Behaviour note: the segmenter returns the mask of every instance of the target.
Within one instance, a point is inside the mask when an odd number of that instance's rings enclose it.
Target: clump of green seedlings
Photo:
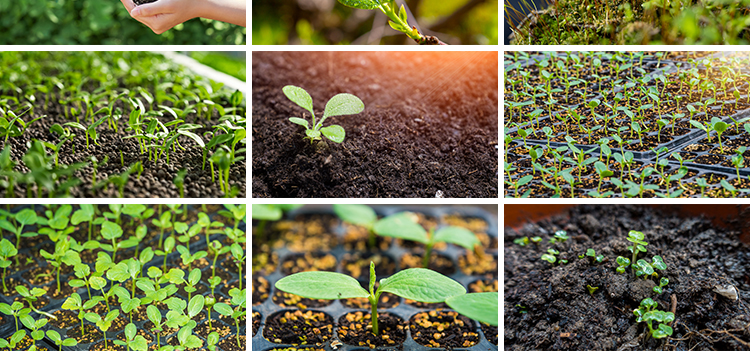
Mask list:
[[[664,338],[673,334],[673,329],[667,324],[674,321],[674,313],[661,311],[657,310],[658,303],[650,298],[647,298],[641,301],[639,308],[635,309],[633,313],[637,316],[636,322],[645,322],[649,330],[649,336],[658,339]],[[659,324],[654,326],[653,322],[657,322]]]
[[[425,249],[423,257],[423,267],[428,269],[432,249],[435,244],[439,242],[443,242],[455,244],[465,248],[470,251],[474,251],[475,247],[481,244],[479,240],[474,233],[463,227],[451,226],[442,227],[436,231],[432,228],[428,233],[417,221],[417,216],[409,212],[402,212],[391,215],[376,222],[373,227],[375,234],[387,237],[391,237],[418,242],[424,245]]]
[[[310,112],[312,119],[312,126],[305,118],[291,117],[288,119],[294,123],[304,127],[306,136],[302,139],[309,139],[311,144],[317,140],[321,140],[321,134],[330,140],[336,143],[343,143],[345,136],[345,131],[343,127],[338,125],[323,126],[324,121],[329,117],[336,116],[358,114],[364,110],[364,105],[362,101],[354,95],[346,93],[337,94],[327,102],[322,118],[317,122],[313,108],[313,102],[311,96],[303,89],[297,86],[287,85],[282,90],[289,100]]]
[[[375,287],[377,280],[375,272],[375,264],[371,261],[370,268],[369,291],[362,288],[358,281],[350,276],[333,272],[315,271],[297,273],[285,277],[276,282],[275,287],[281,291],[307,298],[332,300],[363,297],[368,299],[371,305],[371,319],[372,333],[378,336],[379,332],[377,303],[382,293],[387,292],[404,298],[427,303],[445,302],[450,297],[466,294],[466,290],[461,284],[441,274],[431,270],[422,268],[415,268],[403,270],[387,278],[381,279],[376,292]]]
[[[595,261],[599,263],[603,262],[605,257],[601,254],[597,256],[595,250],[589,247],[585,253],[586,254],[578,255],[579,259],[582,259],[586,257],[591,257],[592,259],[592,264],[594,260]]]
[[[557,257],[555,256],[560,254],[560,252],[554,249],[550,248],[551,249],[547,249],[547,252],[541,256],[541,259],[553,264],[558,261]],[[569,261],[565,259],[560,259],[558,264],[565,264]]]

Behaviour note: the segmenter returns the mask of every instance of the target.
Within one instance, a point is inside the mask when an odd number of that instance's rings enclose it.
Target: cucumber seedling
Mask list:
[[[368,243],[370,248],[376,248],[376,237],[374,229],[374,226],[377,221],[377,213],[370,207],[365,205],[349,204],[333,204],[333,210],[341,220],[348,223],[366,228],[368,230],[369,236]]]
[[[357,280],[347,275],[331,272],[319,271],[301,272],[287,276],[276,282],[275,287],[282,291],[307,298],[333,300],[363,297],[369,300],[371,307],[371,322],[373,335],[379,336],[377,305],[380,295],[385,291],[405,298],[427,303],[434,303],[443,302],[448,298],[466,293],[464,287],[457,282],[437,272],[428,269],[416,268],[403,270],[385,279],[381,279],[377,291],[375,291],[376,276],[374,262],[370,262],[370,271],[369,292],[362,287]]]
[[[3,268],[2,280],[3,288],[3,292],[7,294],[8,290],[5,282],[7,269],[12,263],[9,259],[16,255],[18,251],[11,242],[6,239],[2,239],[0,242],[0,267]],[[0,222],[7,222],[7,219]]]
[[[330,140],[336,143],[342,143],[345,137],[345,132],[344,128],[338,125],[334,125],[322,127],[323,123],[328,117],[344,115],[358,114],[364,110],[364,105],[362,101],[354,95],[346,93],[337,94],[328,101],[322,118],[317,123],[313,108],[313,102],[311,96],[303,89],[297,86],[287,85],[282,90],[288,99],[311,113],[312,117],[312,126],[309,125],[308,121],[302,118],[294,117],[289,118],[290,121],[305,128],[305,139],[309,139],[311,144],[316,140],[321,140],[321,134]]]
[[[432,248],[436,243],[441,242],[451,243],[464,247],[465,249],[473,251],[474,247],[481,244],[479,240],[474,233],[463,227],[451,226],[444,227],[436,231],[433,228],[428,232],[419,224],[415,220],[417,216],[409,212],[401,212],[387,217],[377,221],[374,225],[374,230],[375,234],[383,236],[396,238],[418,242],[425,245],[425,250],[423,258],[423,267],[428,268]]]

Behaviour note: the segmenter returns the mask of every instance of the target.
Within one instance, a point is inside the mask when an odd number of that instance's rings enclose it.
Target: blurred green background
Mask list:
[[[77,44],[92,45],[104,44],[109,45],[168,45],[175,44],[240,45],[245,44],[246,31],[243,27],[206,19],[192,19],[160,35],[156,35],[146,26],[131,18],[126,9],[119,0],[0,0],[0,45],[64,44],[69,45]]]
[[[254,2],[252,8],[252,45],[287,44],[416,44],[403,34],[392,29],[387,24],[387,17],[379,10],[360,10],[347,7],[334,0],[268,0]],[[441,40],[449,44],[498,44],[498,0],[405,0],[414,15],[423,33],[436,36]],[[414,24],[414,18],[409,15],[409,23]]]
[[[246,81],[246,52],[189,52],[188,55],[199,62],[216,70],[232,76],[243,81]]]

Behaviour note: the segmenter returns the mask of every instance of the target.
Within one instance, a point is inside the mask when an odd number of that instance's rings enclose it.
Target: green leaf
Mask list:
[[[388,292],[405,298],[427,303],[435,303],[444,301],[449,297],[464,294],[466,291],[462,285],[446,276],[432,270],[419,268],[403,270],[388,278],[380,280],[380,286],[377,291],[377,297],[384,292]]]
[[[307,120],[301,118],[295,117],[290,117],[289,120],[294,123],[302,126],[306,128],[304,129],[309,129],[309,124]]]
[[[132,323],[129,323],[129,324],[125,326],[124,332],[126,337],[129,341],[132,341],[136,334],[137,330],[136,325]]]
[[[217,332],[213,332],[209,334],[207,340],[208,344],[217,344],[219,340],[219,336]]]
[[[455,296],[449,298],[445,301],[452,309],[461,314],[475,320],[496,326],[498,325],[498,296],[498,292],[488,292],[484,293],[472,293]]]
[[[77,310],[80,308],[81,304],[81,300],[80,296],[76,293],[72,293],[70,297],[65,300],[61,307],[62,309],[71,310]]]
[[[123,232],[120,226],[114,223],[109,221],[105,221],[102,225],[101,232],[102,235],[105,239],[110,240],[121,237]]]
[[[662,258],[662,257],[657,255],[652,257],[652,264],[653,268],[661,270],[666,270],[667,267]]]
[[[37,216],[35,211],[27,208],[21,211],[17,214],[15,216],[16,221],[24,225],[32,225],[37,223]]]
[[[363,226],[369,229],[372,229],[373,225],[377,220],[377,216],[374,210],[370,206],[355,204],[334,204],[333,209],[339,218],[344,221],[356,225]]]
[[[435,234],[433,238],[433,242],[438,242],[442,241],[459,245],[469,250],[473,250],[475,246],[481,244],[479,240],[474,233],[463,227],[449,226],[440,229]]]
[[[374,232],[378,235],[416,241],[424,244],[428,243],[427,233],[422,226],[414,221],[415,215],[409,212],[401,212],[382,219],[375,223],[374,228]]]
[[[654,271],[651,265],[649,265],[647,261],[644,259],[640,259],[637,263],[638,266],[643,273],[647,275],[651,275]]]
[[[59,333],[57,331],[53,330],[47,330],[46,333],[49,338],[54,342],[56,343],[56,344],[60,342],[61,338]]]
[[[143,336],[137,335],[139,336],[136,336],[134,341],[130,343],[130,347],[135,351],[145,351],[149,350],[147,348],[148,344],[146,340]]]
[[[214,304],[213,309],[223,315],[228,317],[232,315],[232,310],[230,306],[224,303],[218,302]],[[355,296],[358,297],[368,297],[366,296]],[[292,274],[294,275],[290,275],[290,276],[297,275],[299,274]],[[278,281],[277,284],[278,286]],[[284,291],[287,292],[289,291]]]
[[[162,319],[162,316],[160,312],[157,307],[153,305],[149,305],[147,308],[147,315],[149,319],[150,320],[155,324],[160,324]]]
[[[63,339],[62,345],[68,347],[76,346],[78,344],[76,340],[73,338],[68,338],[64,340]]]
[[[106,285],[106,281],[104,278],[97,276],[92,276],[89,280],[89,282],[92,288],[99,290],[103,289]]]
[[[205,300],[203,295],[197,295],[193,297],[192,298],[188,306],[188,314],[191,318],[196,316],[203,308]]]
[[[368,10],[375,9],[379,7],[379,3],[375,0],[339,0],[340,3],[346,6],[355,8]]]
[[[184,343],[185,347],[189,349],[193,349],[201,347],[203,345],[201,340],[196,336],[191,334],[192,335],[189,335]]]
[[[342,93],[336,95],[329,100],[326,105],[323,117],[320,122],[319,125],[328,117],[343,115],[358,114],[364,110],[364,103],[357,97],[351,94],[346,93]],[[355,0],[351,2],[364,2]]]
[[[360,297],[368,297],[369,293],[362,288],[358,281],[350,276],[333,272],[317,271],[301,272],[287,276],[277,281],[275,285],[277,289],[303,297],[315,299],[342,299]]]
[[[4,303],[0,303],[0,312],[1,312],[7,315],[12,315],[13,313],[13,311],[10,305]]]
[[[336,143],[342,143],[345,138],[345,132],[344,128],[338,125],[332,125],[330,126],[324,127],[320,130],[323,135],[332,141]]]
[[[190,273],[188,277],[188,280],[190,284],[195,285],[200,281],[201,275],[201,270],[197,268],[194,268]]]
[[[285,94],[287,98],[301,107],[309,111],[314,117],[313,108],[313,102],[311,96],[303,89],[296,86],[288,85],[282,88],[283,93]]]

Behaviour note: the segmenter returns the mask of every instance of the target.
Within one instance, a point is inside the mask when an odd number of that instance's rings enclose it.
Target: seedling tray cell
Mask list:
[[[436,222],[438,226],[446,225],[445,217],[452,216],[478,218],[486,222],[487,226],[485,232],[490,238],[490,247],[484,251],[497,260],[498,256],[496,247],[497,237],[497,221],[495,216],[482,209],[465,207],[403,207],[373,206],[379,217],[384,217],[403,211],[409,211],[424,215],[427,220]],[[279,265],[271,274],[254,274],[252,278],[263,277],[268,281],[270,288],[268,297],[260,303],[253,305],[253,312],[260,312],[260,326],[252,341],[253,351],[267,350],[290,347],[318,347],[312,344],[298,346],[271,342],[263,336],[268,318],[279,312],[298,310],[298,307],[282,307],[273,302],[274,294],[279,292],[273,285],[284,276]],[[306,307],[303,312],[310,310],[325,313],[334,319],[333,336],[321,346],[325,350],[370,350],[368,346],[349,345],[340,340],[338,332],[339,328],[338,319],[346,314],[359,311],[369,315],[370,309],[346,307],[343,300],[334,300],[329,304],[319,307]],[[413,340],[408,322],[415,313],[430,311],[435,308],[420,308],[406,303],[403,298],[391,295],[399,300],[398,305],[392,308],[379,308],[379,314],[389,313],[401,318],[407,333],[406,341],[399,345],[379,347],[375,350],[442,350],[438,348],[431,348],[420,345]],[[465,287],[477,280],[488,280],[484,275],[468,275],[462,272],[458,260],[466,252],[463,248],[450,244],[443,250],[433,250],[433,254],[439,254],[450,259],[456,267],[456,271],[448,276],[455,280]],[[396,273],[400,270],[399,261],[403,255],[416,251],[402,246],[403,240],[393,239],[386,250],[381,250],[376,253],[396,261]],[[497,351],[497,344],[489,343],[478,322],[470,320],[480,338],[476,345],[461,350]],[[337,259],[335,272],[343,272],[341,264],[344,255],[357,252],[357,250],[345,250],[343,242],[333,242],[337,245],[324,253],[332,255]],[[312,206],[307,207],[290,212],[286,220],[293,220],[298,216],[316,214],[327,215],[331,214],[331,209]],[[284,246],[271,251],[277,254],[281,263],[287,256],[296,254]],[[331,231],[341,241],[346,227],[339,222]],[[358,278],[361,283],[369,279],[369,272]],[[378,280],[390,276],[377,274]],[[496,269],[491,273],[496,279]]]

